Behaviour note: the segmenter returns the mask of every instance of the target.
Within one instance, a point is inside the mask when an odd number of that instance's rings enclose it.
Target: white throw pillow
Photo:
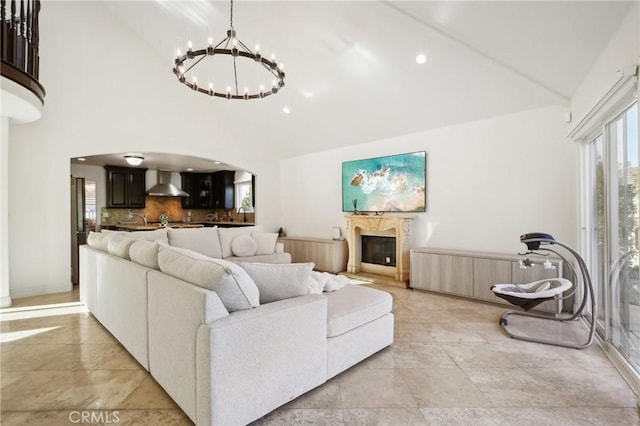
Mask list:
[[[310,285],[310,275],[315,263],[274,264],[242,262],[240,264],[247,272],[256,284],[259,290],[260,302],[262,304],[284,299],[308,294]]]
[[[108,252],[108,243],[110,239],[115,233],[94,232],[90,232],[87,238],[87,244],[91,247],[103,251]]]
[[[255,232],[251,234],[253,238],[257,243],[257,248],[256,255],[267,255],[272,254],[275,252],[278,235],[277,233],[261,233]]]
[[[129,252],[130,259],[134,262],[153,269],[159,270],[158,255],[160,244],[156,242],[150,241],[143,239],[137,239],[130,245]]]
[[[238,235],[233,239],[232,244],[232,252],[234,256],[241,257],[245,257],[254,256],[258,249],[258,245],[257,241],[253,239],[250,235]]]
[[[234,238],[239,235],[250,235],[254,232],[263,232],[263,229],[261,225],[255,226],[242,226],[230,228],[219,228],[218,230],[219,236],[222,255],[222,258],[233,256],[231,245]]]
[[[158,259],[161,271],[167,274],[199,286],[216,292],[225,307],[229,312],[248,309],[259,306],[259,292],[256,285],[247,273],[239,266],[233,263],[219,259],[208,258],[197,253],[194,256],[184,249],[177,250],[172,248],[161,247],[159,252]]]
[[[157,230],[145,231],[135,231],[127,233],[130,238],[143,239],[149,241],[163,241],[168,242],[168,234],[166,228],[162,228]]]
[[[129,260],[129,251],[130,247],[135,240],[132,238],[130,238],[123,234],[113,234],[108,241],[108,253]]]
[[[176,229],[170,228],[168,231],[168,237],[170,246],[185,248],[205,255],[212,258],[222,258],[222,254],[220,244],[217,227],[207,227],[203,228],[192,228]]]

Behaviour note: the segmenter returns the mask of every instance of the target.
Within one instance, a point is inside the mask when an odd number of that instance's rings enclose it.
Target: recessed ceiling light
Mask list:
[[[285,114],[289,114],[290,113],[290,109],[287,107],[283,107],[283,111]]]
[[[78,161],[86,161],[86,158],[82,157],[77,158]]]
[[[426,63],[427,59],[426,55],[422,54],[418,54],[416,57],[416,61],[418,64],[422,64]]]

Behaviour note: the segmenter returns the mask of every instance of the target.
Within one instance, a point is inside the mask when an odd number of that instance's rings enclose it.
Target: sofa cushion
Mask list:
[[[130,259],[134,262],[153,269],[159,270],[158,255],[160,244],[156,242],[143,239],[137,239],[130,245],[129,252]]]
[[[157,241],[168,242],[168,232],[166,228],[162,228],[157,230],[145,231],[137,231],[127,232],[126,234],[131,238],[139,239],[143,239],[149,241]]]
[[[161,271],[167,274],[199,286],[216,292],[224,305],[229,312],[247,309],[259,306],[259,292],[256,285],[248,274],[239,266],[233,263],[219,259],[209,258],[201,254],[192,252],[186,249],[179,249],[160,247],[158,258]]]
[[[272,233],[254,232],[251,237],[257,242],[257,248],[256,255],[266,255],[273,254],[275,251],[278,234],[276,233]]]
[[[111,237],[117,233],[93,232],[93,231],[88,234],[87,240],[87,244],[91,247],[103,251],[108,252],[108,243]]]
[[[185,248],[203,254],[208,257],[221,259],[222,257],[217,227],[205,227],[203,228],[192,228],[176,229],[170,228],[168,231],[168,237],[170,246]]]
[[[260,296],[260,303],[267,303],[284,299],[309,294],[310,275],[314,265],[313,263],[278,264],[256,263],[247,263],[243,262],[239,264],[245,269],[256,284],[259,290]]]
[[[258,249],[258,245],[257,241],[253,239],[250,235],[238,235],[233,239],[232,244],[232,252],[234,256],[243,257],[247,257],[254,256]]]
[[[130,238],[123,234],[112,234],[108,240],[107,250],[109,254],[110,254],[129,260],[129,249],[132,244],[135,240]]]
[[[254,232],[263,232],[263,229],[261,225],[255,226],[243,226],[231,228],[219,228],[218,230],[219,236],[222,255],[222,258],[233,256],[231,245],[234,238],[239,235],[250,235]]]
[[[350,284],[334,292],[326,293],[328,300],[327,333],[327,337],[332,337],[340,335],[383,316],[392,311],[392,298],[390,294],[386,292],[366,287]]]

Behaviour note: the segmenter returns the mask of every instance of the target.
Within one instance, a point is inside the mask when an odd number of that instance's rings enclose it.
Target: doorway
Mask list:
[[[97,214],[96,197],[96,182],[92,180],[87,180],[82,177],[72,177],[71,178],[71,281],[73,285],[79,285],[79,246],[86,243],[86,239],[89,232],[95,231]]]

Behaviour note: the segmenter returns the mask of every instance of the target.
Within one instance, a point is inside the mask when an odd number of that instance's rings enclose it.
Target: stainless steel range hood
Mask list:
[[[183,191],[171,183],[171,172],[158,170],[157,173],[157,184],[150,188],[146,193],[150,196],[170,196],[185,197],[189,197],[189,194]]]

